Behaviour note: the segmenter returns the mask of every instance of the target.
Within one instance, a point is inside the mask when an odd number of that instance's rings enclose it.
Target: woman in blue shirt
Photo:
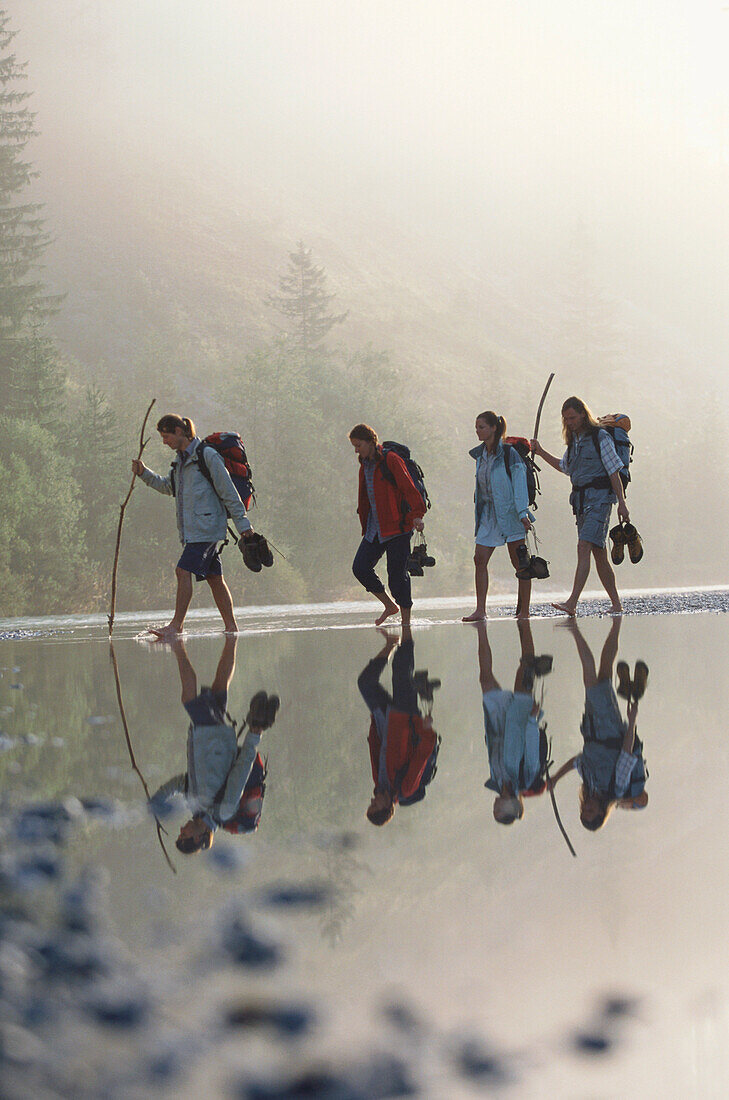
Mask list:
[[[519,547],[525,547],[525,533],[532,528],[533,517],[529,510],[525,463],[514,447],[506,448],[502,441],[506,430],[506,419],[489,410],[476,417],[475,430],[481,444],[469,452],[476,462],[475,519],[475,570],[476,608],[473,613],[462,618],[465,623],[486,619],[486,601],[488,589],[488,564],[495,548],[506,544],[515,569],[519,568]],[[517,618],[528,618],[531,589],[531,579],[518,579]]]

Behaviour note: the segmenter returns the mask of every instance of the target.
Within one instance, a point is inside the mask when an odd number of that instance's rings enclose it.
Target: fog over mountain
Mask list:
[[[349,315],[329,341],[341,357],[367,347],[387,353],[393,370],[392,415],[401,433],[414,409],[413,437],[443,505],[431,528],[446,540],[455,522],[463,542],[443,591],[468,579],[471,470],[462,453],[473,441],[473,418],[485,406],[506,413],[510,428],[528,435],[546,374],[558,371],[541,430],[545,445],[559,449],[559,405],[566,394],[579,393],[599,412],[624,409],[633,415],[636,455],[632,506],[653,550],[632,583],[721,581],[724,570],[706,548],[684,554],[675,532],[716,512],[697,455],[713,436],[727,395],[729,252],[726,246],[729,12],[714,3],[488,2],[302,0],[298,2],[137,0],[124,6],[81,0],[19,0],[8,8],[40,133],[29,151],[39,176],[34,185],[54,239],[43,276],[67,298],[51,326],[77,390],[93,378],[115,400],[143,409],[153,391],[165,407],[182,402],[220,423],[226,386],[236,391],[236,415],[246,415],[245,357],[276,337],[282,321],[266,302],[299,239],[325,268],[335,307]],[[546,472],[542,532],[556,552],[571,555],[574,535],[561,480]],[[340,445],[329,461],[353,482],[345,434],[354,411],[342,395]],[[277,430],[295,434],[281,405]],[[438,441],[437,454],[427,455],[428,424]]]

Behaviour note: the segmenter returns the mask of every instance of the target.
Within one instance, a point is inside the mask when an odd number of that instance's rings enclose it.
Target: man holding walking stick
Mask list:
[[[168,476],[162,476],[147,468],[140,458],[132,461],[132,470],[145,484],[161,493],[175,496],[177,525],[183,552],[176,566],[177,590],[174,614],[171,622],[161,628],[149,628],[161,641],[182,634],[184,620],[192,598],[194,576],[197,581],[207,580],[227,633],[236,633],[238,629],[233,610],[232,597],[223,577],[218,545],[226,539],[228,514],[242,539],[249,539],[254,532],[246,510],[219,454],[211,448],[207,448],[205,458],[210,480],[199,469],[197,453],[201,443],[191,419],[168,413],[156,423],[162,442],[176,454]]]

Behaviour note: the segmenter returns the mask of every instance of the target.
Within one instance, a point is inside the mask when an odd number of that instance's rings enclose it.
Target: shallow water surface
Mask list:
[[[213,681],[226,646],[210,619],[194,617],[182,651],[139,641],[140,622],[130,615],[118,623],[112,656],[102,620],[8,625],[0,645],[0,757],[3,903],[0,913],[0,1053],[10,1096],[470,1096],[491,1087],[516,1096],[617,1095],[626,1082],[649,1095],[721,1095],[729,1085],[727,943],[729,860],[724,686],[727,681],[727,593],[636,595],[621,622],[599,614],[599,604],[573,629],[546,611],[522,629],[503,612],[481,629],[457,622],[455,601],[438,601],[412,629],[412,652],[393,627],[389,643],[360,605],[250,614],[237,643],[227,708],[238,724],[258,689],[280,696],[280,711],[259,745],[268,768],[257,830],[231,833],[219,828],[209,851],[181,855],[174,841],[193,810],[183,795],[153,800],[159,827],[145,796],[187,770],[188,717],[180,700],[185,677],[194,674],[196,691]],[[507,826],[496,821],[487,747],[482,689],[527,693],[550,742],[551,775],[587,749],[581,731],[586,677],[615,676],[615,662],[642,660],[651,669],[636,721],[647,772],[647,806],[632,811],[616,803],[598,832],[580,823],[578,772],[567,770],[554,789],[564,839],[547,790],[522,797],[523,817]],[[390,821],[378,828],[365,817],[376,784],[412,791],[435,735],[440,739],[436,769],[418,802],[395,805]],[[371,708],[377,700],[406,714],[405,727],[388,726],[386,755],[370,734]]]

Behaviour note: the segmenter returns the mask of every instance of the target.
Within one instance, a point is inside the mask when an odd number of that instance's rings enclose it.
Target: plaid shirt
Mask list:
[[[600,458],[608,477],[623,469],[623,463],[618,456],[613,442],[607,431],[602,431],[599,436],[600,452]],[[589,432],[573,438],[573,446],[577,451],[590,437]],[[567,449],[560,461],[560,468],[563,472],[568,473],[567,461],[568,457]]]

